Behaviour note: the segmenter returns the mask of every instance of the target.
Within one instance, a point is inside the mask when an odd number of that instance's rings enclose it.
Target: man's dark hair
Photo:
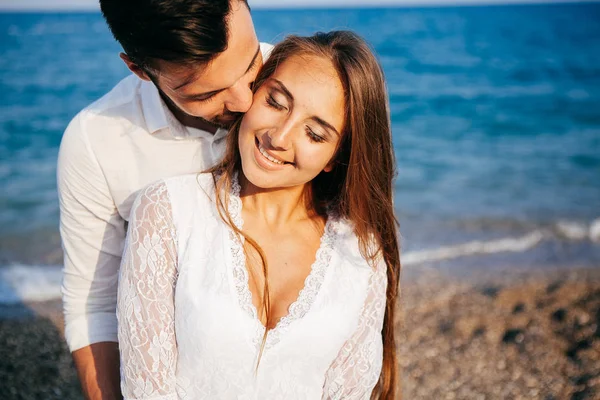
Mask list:
[[[121,45],[131,61],[144,69],[152,69],[153,60],[162,60],[186,64],[187,63],[205,64],[227,49],[229,32],[227,26],[227,21],[232,8],[230,0],[100,0],[100,8],[114,37]],[[248,6],[247,0],[239,0],[244,3]]]

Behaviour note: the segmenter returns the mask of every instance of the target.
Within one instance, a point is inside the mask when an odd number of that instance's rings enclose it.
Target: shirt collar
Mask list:
[[[142,81],[141,85],[141,99],[144,116],[149,133],[156,134],[168,128],[172,136],[177,139],[200,137],[205,138],[211,141],[218,140],[224,137],[227,133],[226,129],[218,129],[214,135],[208,132],[202,130],[184,126],[177,119],[167,107],[154,84],[149,81]]]
[[[159,92],[152,82],[143,80],[141,82],[141,100],[144,117],[148,131],[153,134],[160,130],[167,128],[169,126],[165,112],[166,110],[166,106],[160,96]]]

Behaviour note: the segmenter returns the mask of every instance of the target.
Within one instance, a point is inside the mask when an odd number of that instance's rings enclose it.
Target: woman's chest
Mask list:
[[[252,322],[245,314],[240,305],[240,298],[235,281],[235,274],[232,268],[232,255],[227,234],[218,224],[209,231],[204,229],[194,229],[179,246],[179,272],[175,292],[175,319],[178,347],[188,356],[194,356],[194,363],[201,359],[207,360],[223,358],[219,363],[234,362],[235,359],[251,359],[249,353],[252,347],[254,327]]]
[[[251,364],[260,349],[265,328],[258,317],[251,289],[251,277],[246,266],[246,255],[243,247],[229,228],[223,224],[195,224],[185,237],[181,237],[178,250],[179,272],[175,296],[176,327],[178,346],[185,354],[206,359],[223,360],[218,362],[246,362]],[[282,289],[286,302],[280,311],[283,321],[269,331],[265,348],[267,352],[282,340],[288,344],[278,345],[279,351],[289,351],[292,358],[303,359],[314,350],[314,357],[333,357],[343,342],[352,332],[357,323],[366,290],[368,275],[367,271],[349,267],[329,245],[312,251],[311,260],[307,260],[308,268],[296,281],[303,283],[295,287],[295,293],[288,288]],[[295,268],[293,257],[289,261],[289,268]],[[227,348],[227,356],[221,352]]]
[[[250,237],[255,238],[262,252],[262,259],[249,241],[245,241],[246,267],[248,274],[248,284],[252,297],[253,304],[257,310],[263,310],[263,306],[266,280],[268,283],[268,288],[270,309],[269,322],[270,329],[274,327],[280,319],[286,316],[291,305],[295,302],[306,285],[306,281],[313,271],[320,242],[320,237],[316,235],[311,237],[300,233],[283,235],[279,236],[265,233],[259,234],[253,233]],[[263,326],[267,324],[267,316],[259,311],[259,316]]]

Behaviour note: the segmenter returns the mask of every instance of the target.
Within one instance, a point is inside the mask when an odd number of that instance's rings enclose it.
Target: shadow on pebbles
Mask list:
[[[567,399],[571,400],[600,399],[600,270],[514,271],[510,273],[471,279],[453,277],[431,268],[424,268],[402,282],[402,308],[397,323],[402,326],[399,343],[404,399]]]

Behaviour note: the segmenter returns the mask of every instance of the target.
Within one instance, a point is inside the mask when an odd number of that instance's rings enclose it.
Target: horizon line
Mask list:
[[[343,3],[335,2],[331,3],[326,1],[321,3],[291,2],[270,4],[263,2],[256,4],[249,3],[253,10],[288,10],[351,9],[380,8],[442,8],[465,7],[494,6],[547,5],[598,3],[600,0],[480,0],[458,0],[449,2],[448,0],[403,0],[397,1],[381,0],[372,2]],[[91,5],[60,4],[51,6],[46,3],[26,5],[21,1],[17,4],[3,4],[0,0],[0,12],[100,12],[98,3]]]

